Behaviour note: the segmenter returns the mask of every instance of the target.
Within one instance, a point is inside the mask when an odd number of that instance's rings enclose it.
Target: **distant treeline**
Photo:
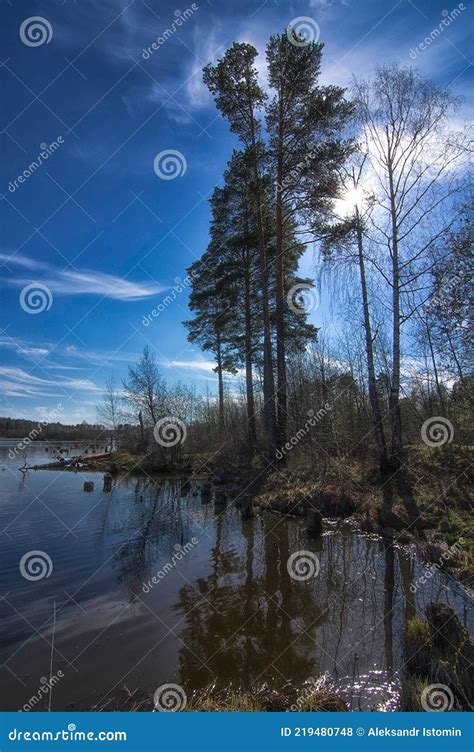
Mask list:
[[[65,425],[58,422],[54,422],[48,423],[41,420],[36,421],[30,420],[0,417],[0,437],[5,438],[23,438],[30,435],[32,440],[79,440],[105,440],[109,438],[110,434],[110,430],[100,424],[91,424],[83,423],[75,425]]]

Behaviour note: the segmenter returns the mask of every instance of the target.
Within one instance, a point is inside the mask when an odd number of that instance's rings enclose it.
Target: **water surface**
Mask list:
[[[380,540],[328,525],[321,539],[309,541],[302,521],[266,514],[244,522],[231,501],[224,508],[202,498],[198,481],[183,489],[179,481],[129,477],[115,478],[111,492],[102,491],[102,475],[88,472],[41,471],[19,472],[24,458],[10,455],[16,441],[1,441],[0,446],[0,522],[2,557],[0,572],[0,648],[2,710],[19,710],[35,695],[45,678],[62,671],[51,698],[52,710],[85,709],[104,704],[126,687],[152,695],[162,683],[179,683],[188,694],[211,683],[248,689],[265,683],[279,691],[289,682],[299,687],[309,678],[329,672],[354,710],[370,709],[382,704],[396,709],[400,678],[403,673],[403,634],[406,621],[433,600],[447,602],[468,624],[468,594],[445,573],[436,573],[413,594],[411,586],[427,570],[400,548],[385,547]],[[288,575],[287,559],[298,550],[308,550],[319,556],[320,575],[298,583]],[[21,558],[35,550],[47,553],[53,570],[41,579],[27,580],[20,571]],[[48,444],[36,441],[27,454],[31,465],[55,456]],[[35,709],[48,709],[49,695],[36,704]],[[69,456],[82,451],[82,447],[68,443]],[[94,481],[92,493],[83,492],[84,481]]]

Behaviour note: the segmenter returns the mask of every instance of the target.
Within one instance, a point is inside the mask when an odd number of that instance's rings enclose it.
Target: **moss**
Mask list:
[[[418,619],[412,619],[407,624],[405,636],[406,663],[407,671],[411,674],[415,674],[419,676],[428,675],[431,656],[431,636],[429,626],[427,623]]]

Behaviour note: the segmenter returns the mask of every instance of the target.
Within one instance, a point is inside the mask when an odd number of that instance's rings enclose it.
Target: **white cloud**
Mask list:
[[[41,378],[25,371],[21,368],[8,366],[0,366],[0,388],[6,396],[28,397],[39,396],[51,397],[55,396],[59,397],[64,396],[64,392],[61,394],[50,392],[51,389],[57,390],[59,388],[68,390],[97,393],[102,391],[102,388],[91,381],[86,379],[61,379],[63,380]]]
[[[34,271],[41,271],[41,283],[47,286],[53,294],[64,295],[101,295],[108,298],[126,301],[134,301],[155,295],[169,288],[163,285],[144,282],[134,282],[124,278],[98,271],[83,270],[59,271],[49,265],[18,254],[9,257],[5,254],[0,254],[0,259],[7,264],[19,266]],[[6,278],[8,282],[16,286],[24,286],[32,282],[31,278]]]
[[[203,359],[196,359],[191,361],[175,360],[164,361],[162,364],[164,367],[189,369],[196,370],[202,370],[206,371],[211,372],[215,369],[216,365],[214,361],[207,361]]]

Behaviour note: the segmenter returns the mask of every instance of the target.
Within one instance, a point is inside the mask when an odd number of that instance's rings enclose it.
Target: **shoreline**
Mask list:
[[[474,563],[460,555],[461,544],[472,544],[457,534],[458,530],[440,530],[415,507],[419,517],[413,521],[410,509],[404,498],[387,499],[386,490],[389,482],[372,478],[367,482],[345,476],[321,479],[310,469],[299,466],[276,473],[239,466],[218,467],[204,470],[205,463],[197,456],[187,456],[179,463],[152,464],[146,454],[132,454],[121,450],[74,457],[60,461],[19,468],[21,472],[46,470],[81,471],[110,474],[113,478],[125,475],[181,480],[184,485],[194,481],[209,483],[211,493],[216,490],[228,497],[236,497],[238,507],[244,497],[252,496],[251,508],[257,512],[268,511],[282,516],[306,518],[309,510],[313,510],[322,517],[350,527],[356,533],[375,535],[383,541],[415,550],[425,564],[446,571],[464,587],[474,585]]]

